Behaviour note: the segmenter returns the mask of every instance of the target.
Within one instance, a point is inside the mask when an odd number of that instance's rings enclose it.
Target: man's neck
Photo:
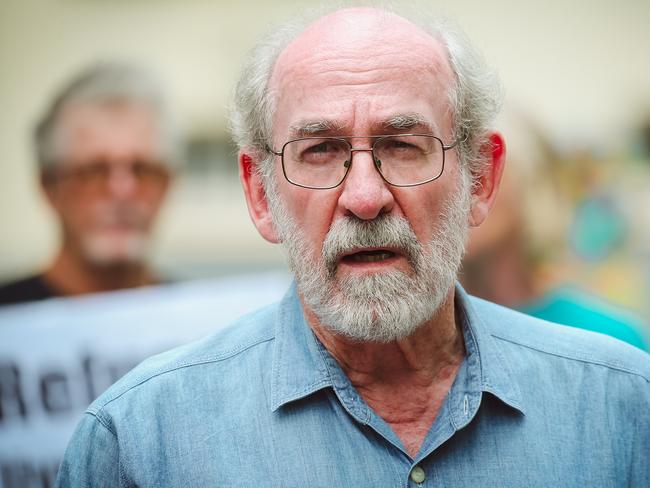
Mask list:
[[[412,457],[416,455],[452,384],[465,354],[462,332],[455,318],[454,293],[453,289],[434,317],[405,339],[388,343],[368,342],[364,343],[356,342],[330,331],[307,309],[307,319],[316,336],[337,361],[366,403],[392,427]]]
[[[145,265],[141,263],[133,263],[103,266],[95,265],[80,257],[78,253],[75,253],[64,247],[43,274],[44,280],[63,295],[76,295],[117,290],[153,284],[157,282]]]

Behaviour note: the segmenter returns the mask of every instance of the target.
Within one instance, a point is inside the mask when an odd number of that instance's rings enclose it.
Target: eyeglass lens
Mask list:
[[[98,161],[73,167],[62,168],[57,171],[58,176],[71,181],[85,189],[92,189],[99,190],[106,187],[112,174],[117,171],[121,171],[130,176],[136,184],[143,187],[156,186],[164,182],[168,175],[167,171],[161,163],[156,163],[141,161],[135,161],[129,164],[116,166],[104,161]]]
[[[444,152],[442,142],[434,136],[420,135],[400,135],[377,138],[372,146],[375,166],[387,182],[394,185],[407,186],[418,184],[433,180],[440,176],[444,165]],[[347,140],[335,138],[304,138],[288,142],[284,147],[283,160],[285,174],[291,183],[312,188],[331,188],[340,184],[345,177],[352,160],[352,152],[365,151],[370,149],[353,148]]]

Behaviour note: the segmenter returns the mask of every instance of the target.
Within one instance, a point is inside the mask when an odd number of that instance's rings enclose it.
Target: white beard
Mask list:
[[[131,232],[127,235],[116,236],[108,235],[104,232],[99,231],[83,237],[82,243],[84,256],[87,261],[97,266],[104,267],[108,267],[118,265],[139,264],[144,262],[148,254],[150,241],[149,237],[146,233],[137,231]]]
[[[143,263],[146,259],[150,246],[150,232],[146,229],[150,217],[144,205],[135,203],[118,203],[102,202],[94,207],[93,220],[94,228],[88,231],[82,236],[81,243],[84,256],[88,262],[98,266],[129,265]],[[118,232],[110,230],[116,225],[123,229]]]
[[[457,196],[445,204],[439,217],[435,236],[425,247],[420,243],[407,220],[387,213],[371,221],[363,221],[354,217],[341,218],[332,225],[323,244],[322,258],[314,259],[302,231],[289,214],[284,204],[280,199],[274,184],[267,185],[267,193],[275,226],[286,249],[290,268],[294,274],[299,291],[307,305],[326,328],[351,339],[366,342],[389,342],[410,336],[416,329],[432,318],[446,299],[455,283],[468,235],[468,218],[471,199],[471,184],[468,176],[462,175]],[[344,251],[361,247],[389,247],[398,249],[409,261],[413,270],[411,275],[399,270],[362,276],[346,276],[340,279],[336,275],[336,263]]]

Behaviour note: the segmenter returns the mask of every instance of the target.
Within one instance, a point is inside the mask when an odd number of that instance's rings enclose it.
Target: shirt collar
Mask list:
[[[308,396],[316,391],[332,385],[332,381],[318,348],[317,340],[305,319],[295,284],[293,283],[279,305],[279,309],[275,326],[275,335],[272,370],[271,409],[275,410],[287,403]]]
[[[475,386],[482,392],[490,393],[504,403],[524,414],[525,410],[517,378],[490,331],[489,322],[492,317],[479,315],[472,303],[473,298],[468,295],[458,283],[456,287],[455,302],[457,317],[462,327],[467,354],[465,363],[473,376],[477,375]]]
[[[321,389],[333,386],[333,382],[319,347],[317,340],[305,319],[294,282],[280,304],[275,327],[275,335],[272,370],[271,409],[275,410],[288,403],[307,396]],[[464,387],[472,390],[476,393],[487,392],[498,398],[503,402],[523,413],[521,395],[516,379],[485,324],[483,319],[477,315],[470,298],[459,284],[457,285],[455,304],[458,318],[462,325],[467,354]]]

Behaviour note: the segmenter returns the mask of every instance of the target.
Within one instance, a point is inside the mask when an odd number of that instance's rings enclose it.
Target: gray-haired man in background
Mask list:
[[[42,189],[60,224],[61,246],[53,260],[42,273],[0,287],[0,304],[16,303],[63,295],[74,295],[135,287],[154,283],[159,280],[146,264],[153,224],[169,187],[172,167],[179,159],[176,134],[159,86],[149,74],[134,66],[120,63],[106,63],[94,66],[77,75],[57,96],[38,124],[35,133],[35,142]]]
[[[373,8],[335,11],[298,30],[285,30],[259,48],[241,75],[233,124],[240,151],[240,174],[252,220],[264,239],[284,244],[296,282],[282,301],[250,315],[200,342],[151,358],[119,381],[89,407],[68,448],[59,473],[58,486],[221,487],[578,487],[647,486],[650,478],[647,454],[650,449],[650,359],[645,353],[607,337],[549,324],[468,296],[455,282],[469,226],[481,225],[493,203],[503,167],[505,141],[490,125],[498,104],[492,75],[464,38],[443,26],[419,27],[399,16]]]

